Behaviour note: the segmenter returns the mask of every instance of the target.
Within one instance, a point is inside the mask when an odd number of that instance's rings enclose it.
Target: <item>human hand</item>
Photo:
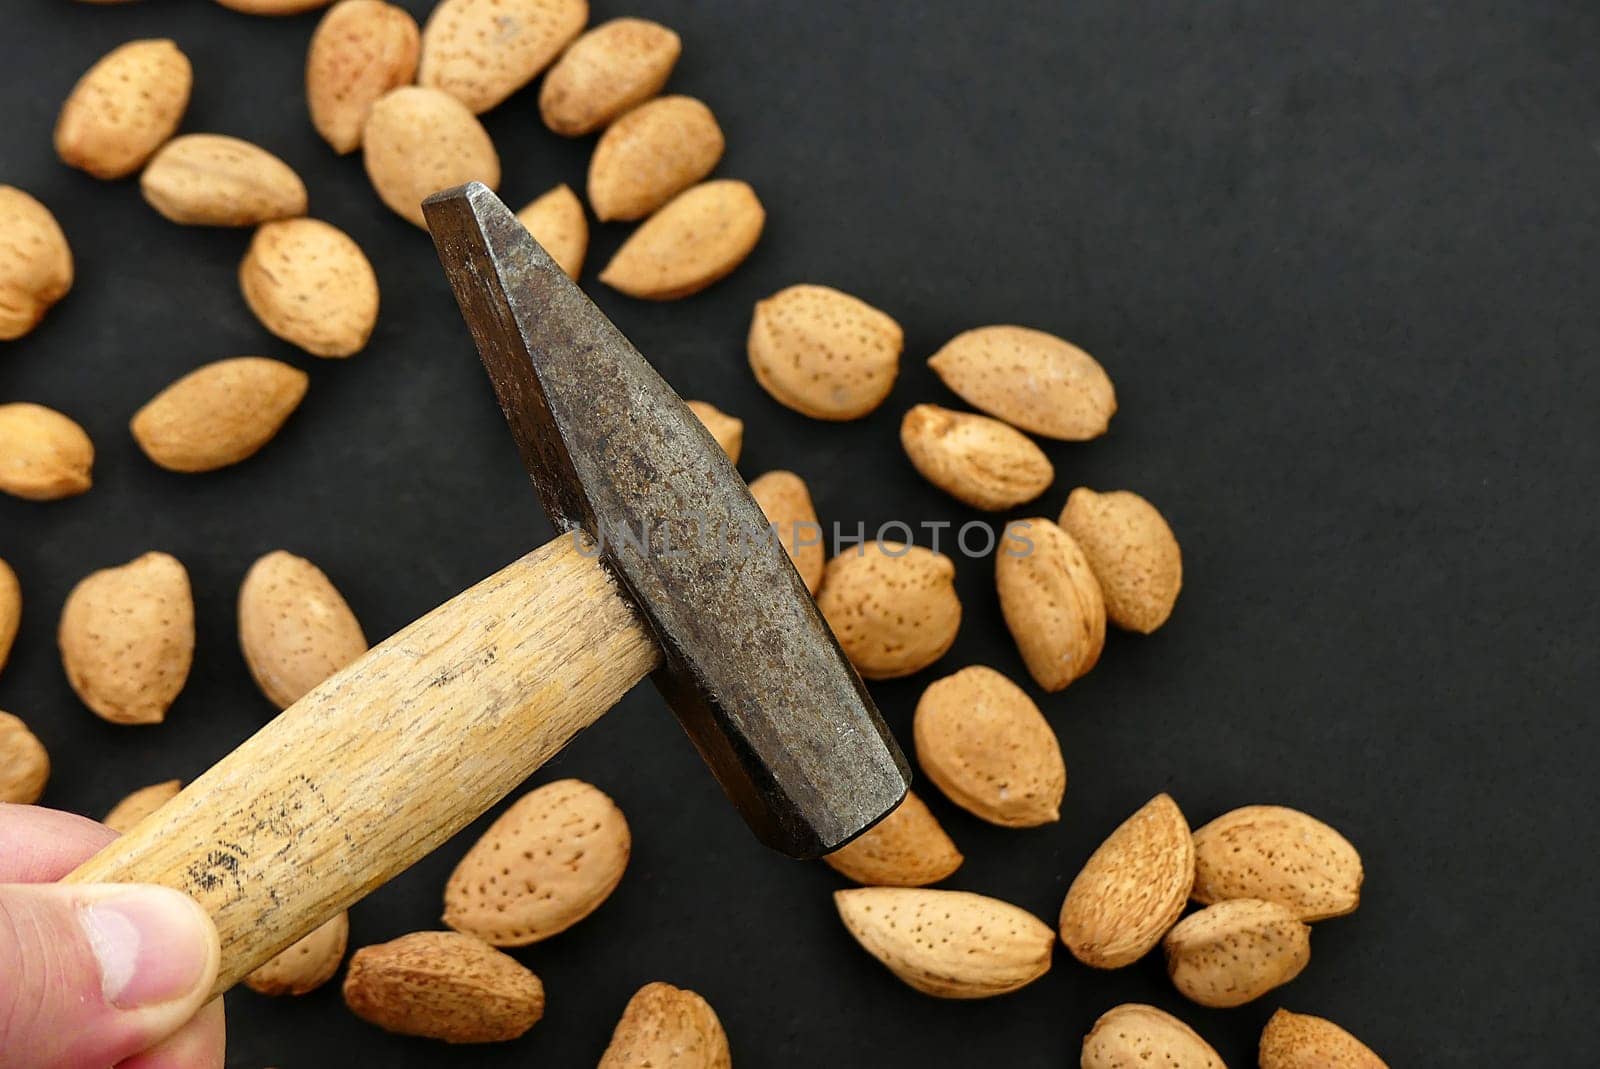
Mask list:
[[[224,1030],[221,999],[206,1003],[219,965],[218,936],[209,918],[190,898],[170,889],[138,885],[66,885],[54,883],[117,836],[114,831],[86,819],[49,809],[0,803],[0,1069],[222,1069]]]

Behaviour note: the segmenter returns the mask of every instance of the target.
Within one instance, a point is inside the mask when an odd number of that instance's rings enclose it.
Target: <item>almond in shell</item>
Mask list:
[[[347,947],[349,930],[348,913],[341,912],[252,972],[244,980],[245,985],[257,993],[270,996],[290,995],[300,996],[317,989],[333,977],[342,961]]]
[[[987,998],[1018,990],[1045,974],[1050,968],[1054,938],[1048,926],[1028,912],[1000,900],[966,892],[894,887],[869,887],[835,892],[835,902],[844,924],[858,943],[912,988],[932,996],[957,999]]]
[[[899,806],[877,824],[843,847],[822,858],[830,867],[857,883],[868,886],[918,887],[939,882],[955,872],[965,860],[954,843],[922,800],[909,790]]]
[[[681,193],[644,222],[620,248],[598,278],[620,292],[640,299],[671,300],[694,294],[732,273],[752,252],[764,227],[765,212],[751,187],[740,180],[716,180],[697,185]]]
[[[1073,489],[1059,519],[1059,525],[1073,537],[1083,552],[1102,589],[1108,620],[1122,628],[1148,635],[1168,620],[1182,585],[1182,563],[1180,547],[1162,515],[1146,499],[1126,490],[1098,493],[1086,487]]]
[[[173,41],[167,39],[133,40],[106,54],[79,79],[60,112],[54,134],[55,149],[63,162],[103,179],[121,178],[140,168],[175,131],[188,105],[192,84],[192,66]]]
[[[744,434],[744,421],[724,412],[708,402],[695,400],[686,401],[687,406],[706,428],[732,462],[737,463],[742,450]]]
[[[815,595],[820,588],[824,572],[823,534],[808,487],[801,477],[792,472],[779,470],[766,473],[748,484],[750,491],[810,592]]]
[[[50,767],[48,755],[43,745],[18,717],[0,710],[0,803],[31,805],[39,800],[49,779]]]
[[[1155,946],[1180,917],[1194,881],[1194,852],[1188,824],[1173,799],[1161,793],[1125,821],[1097,848],[1070,886],[1060,913],[1061,940],[1079,961],[1096,968],[1111,969],[1133,964]]]
[[[953,585],[955,570],[950,558],[924,548],[887,541],[874,541],[843,550],[827,564],[817,604],[844,651],[860,673],[868,679],[890,679],[912,674],[938,660],[953,644],[961,622],[961,606]]]
[[[524,1035],[543,1015],[545,998],[541,981],[513,958],[477,939],[454,932],[429,931],[413,933],[390,942],[361,948],[352,956],[343,987],[344,1000],[358,1017],[393,1033],[439,1039],[454,1043],[504,1042]]]
[[[0,557],[0,671],[4,670],[19,628],[22,609],[21,587],[14,571],[4,559]]]
[[[622,812],[607,795],[586,782],[570,778],[548,784],[522,797],[497,819],[457,866],[446,885],[443,921],[450,927],[497,946],[525,946],[568,929],[598,908],[619,884],[631,853],[631,834]]]
[[[306,62],[306,93],[311,120],[318,133],[341,155],[351,152],[361,145],[363,127],[374,103],[392,90],[411,83],[415,75],[420,49],[418,24],[406,10],[382,0],[341,0],[324,15],[311,39]]]
[[[51,306],[64,297],[71,288],[74,278],[74,262],[68,242],[53,214],[31,195],[13,186],[0,184],[0,340],[16,340],[34,329]]]
[[[731,1055],[726,1034],[712,1006],[697,993],[660,982],[646,984],[630,999],[599,1062],[599,1069],[731,1069]]]
[[[157,152],[139,178],[144,199],[166,219],[183,225],[249,226],[268,221],[304,215],[308,205],[305,184],[290,166],[268,151],[242,139],[218,134],[189,134],[172,139]]]
[[[1323,1018],[1293,1013],[1279,1008],[1268,1022],[1261,1036],[1259,1048],[1259,1069],[1388,1069],[1386,1063],[1373,1051],[1343,1028]]]
[[[298,406],[307,389],[308,375],[286,364],[262,357],[239,357],[207,364],[165,388],[135,414],[129,428],[144,453],[159,466],[175,472],[205,472],[235,464],[255,454],[276,434]]]
[[[747,356],[758,383],[778,402],[811,418],[839,421],[857,419],[876,409],[890,393],[897,376],[904,332],[893,318],[856,297],[828,287],[804,284],[782,290],[757,303],[747,339]]]
[[[417,79],[422,86],[448,92],[477,114],[493,108],[544,70],[582,30],[588,18],[588,0],[441,0],[430,15],[422,34],[422,57]]]
[[[251,674],[267,698],[280,709],[288,707],[317,685],[367,652],[367,641],[357,618],[324,572],[305,559],[281,550],[265,555],[254,563],[242,583],[238,600],[238,621],[241,647]]]
[[[607,128],[595,146],[588,173],[588,199],[600,221],[641,220],[708,175],[720,160],[725,147],[725,138],[711,110],[703,102],[685,95],[662,97],[636,107]]]
[[[583,206],[574,192],[566,184],[561,184],[532,201],[517,214],[517,218],[565,273],[575,281],[579,276],[586,256],[589,239],[588,225]]]
[[[1208,905],[1235,898],[1261,899],[1285,905],[1300,920],[1313,921],[1350,914],[1358,907],[1364,874],[1361,858],[1353,846],[1332,827],[1300,811],[1280,806],[1257,805],[1240,808],[1218,817],[1195,832],[1196,879],[1193,894],[1196,901]]]
[[[976,408],[1021,429],[1050,438],[1084,441],[1104,434],[1116,409],[1115,391],[1103,368],[1087,353],[1052,334],[1016,326],[990,326],[968,331],[951,340],[927,362],[946,386]]]
[[[222,6],[241,13],[256,15],[279,16],[298,14],[326,6],[332,0],[215,0]]]
[[[101,822],[118,833],[126,833],[148,816],[156,811],[177,795],[181,789],[181,780],[174,779],[143,787],[131,793],[114,806]]]
[[[1054,479],[1054,470],[1047,456],[1035,443],[1009,425],[989,417],[954,411],[930,404],[919,404],[908,411],[901,422],[901,444],[916,470],[931,483],[969,505],[989,511],[1002,511],[1032,500],[1044,492]]]
[[[317,219],[303,218],[269,222],[258,229],[240,267],[239,277],[244,299],[266,330],[318,357],[338,358],[349,357],[364,348],[376,323],[379,306],[379,290],[375,272],[359,245],[340,229]]]
[[[67,416],[41,405],[18,402],[0,405],[0,491],[29,500],[54,500],[84,493],[91,487],[94,445],[82,428]]]
[[[194,648],[194,609],[188,574],[181,563],[166,553],[150,552],[123,566],[100,570],[81,580],[68,596],[58,627],[58,641],[68,681],[84,704],[108,722],[122,724],[159,724],[187,681]]]
[[[1105,607],[1101,591],[1084,554],[1073,538],[1050,520],[1035,517],[1009,525],[996,554],[996,582],[1004,619],[1034,680],[1047,691],[1060,691],[1094,667],[1103,649],[1106,624]]]
[[[1192,1029],[1177,1018],[1153,1006],[1131,1003],[1117,1006],[1100,1017],[1084,1040],[1080,1063],[1083,1069],[1227,1069],[1222,1057]]]
[[[500,161],[493,142],[473,113],[457,99],[437,89],[409,86],[394,89],[371,106],[363,132],[364,167],[379,197],[390,209],[420,228],[427,229],[421,201],[436,192],[476,180],[495,190],[501,178]]]
[[[1280,904],[1251,899],[1235,899],[1214,904],[1180,921],[1163,939],[1169,975],[1180,992],[1196,1003],[1213,1008],[1227,1008],[1245,1004],[1294,979],[1310,961],[1310,927]]]
[[[681,40],[675,32],[653,21],[637,18],[615,18],[592,29],[573,42],[544,78],[539,97],[540,112],[547,127],[560,135],[574,137],[594,132],[635,106],[659,94],[681,54]]]

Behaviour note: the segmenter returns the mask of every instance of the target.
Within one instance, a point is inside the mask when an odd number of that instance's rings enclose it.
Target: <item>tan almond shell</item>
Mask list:
[[[791,471],[777,470],[763,474],[749,484],[750,493],[762,510],[808,589],[815,596],[822,584],[825,562],[823,534],[808,487],[801,477]]]
[[[314,127],[322,138],[342,156],[361,146],[363,128],[372,106],[390,91],[413,82],[420,52],[420,31],[414,18],[406,10],[382,0],[341,0],[321,19],[311,39],[306,61],[306,89],[308,109]]]
[[[406,85],[388,93],[371,106],[362,134],[364,167],[380,199],[393,211],[420,228],[427,229],[421,202],[436,192],[476,180],[496,190],[501,178],[501,164],[493,142],[474,114],[457,99],[440,90]]]
[[[316,686],[365,653],[369,645],[354,612],[324,572],[308,560],[281,550],[266,554],[253,564],[240,587],[237,611],[241,648],[251,675],[267,698],[282,710]]]
[[[273,154],[245,140],[225,135],[199,133],[180,136],[161,146],[140,177],[140,189],[145,200],[162,216],[177,224],[239,227],[303,215],[307,208],[307,188],[292,167]]]
[[[1002,325],[979,328],[957,335],[927,362],[947,387],[976,408],[1021,429],[1052,439],[1087,440],[1104,434],[1117,407],[1114,389],[1103,368],[1087,353],[1056,336],[1029,328]]]
[[[983,666],[972,666],[930,684],[918,702],[912,730],[918,762],[925,774],[951,801],[984,820],[1003,827],[1033,827],[1059,820],[1067,775],[1057,737],[1035,703],[1021,688],[996,670]]]
[[[63,106],[54,131],[54,146],[63,162],[103,179],[121,178],[139,169],[174,133],[188,105],[192,84],[192,68],[187,58],[171,39],[130,40],[102,57],[77,82]]]
[[[823,860],[837,872],[864,886],[920,887],[939,882],[954,873],[965,860],[955,844],[922,800],[909,790],[900,805],[876,825],[842,848],[824,856]]]
[[[954,588],[955,566],[948,557],[924,548],[888,541],[874,541],[840,551],[826,566],[817,604],[844,651],[864,678],[889,679],[909,675],[939,660],[954,642],[961,623],[961,605]]]
[[[58,641],[68,681],[83,703],[105,720],[119,724],[151,724],[161,722],[186,682],[195,648],[194,606],[187,572],[179,561],[166,553],[150,552],[124,565],[94,572],[76,585],[67,598],[59,623]]]
[[[299,14],[325,6],[332,0],[215,0],[219,5],[241,13],[257,15],[276,16]]]
[[[1169,975],[1179,991],[1194,1002],[1214,1009],[1241,1006],[1294,979],[1310,961],[1310,928],[1280,904],[1251,899],[1234,899],[1209,906],[1180,921],[1163,940]]]
[[[434,8],[422,32],[422,53],[418,76],[419,85],[451,93],[474,113],[483,113],[499,104],[542,72],[582,30],[588,19],[588,0],[442,0]]]
[[[731,1056],[727,1036],[712,1006],[698,993],[655,981],[639,989],[629,1001],[600,1060],[598,1069],[731,1069]]]
[[[1227,1069],[1222,1057],[1191,1028],[1177,1018],[1153,1006],[1129,1003],[1118,1006],[1100,1016],[1083,1042],[1080,1063],[1083,1069]]]
[[[588,198],[597,218],[602,221],[635,220],[644,218],[711,173],[724,152],[725,138],[712,112],[703,102],[691,97],[676,95],[651,100],[628,112],[607,128],[596,143],[588,171]]]
[[[615,254],[599,277],[601,282],[631,297],[653,300],[674,300],[696,293],[727,276],[747,258],[759,240],[766,214],[752,187],[739,180],[713,180],[685,190],[639,226]]]
[[[1373,1051],[1350,1033],[1333,1022],[1320,1017],[1298,1014],[1279,1008],[1262,1031],[1259,1047],[1259,1069],[1388,1069],[1387,1064]]]
[[[1207,905],[1233,898],[1253,898],[1282,903],[1301,920],[1314,921],[1346,915],[1358,908],[1364,872],[1360,856],[1354,847],[1332,827],[1302,812],[1282,806],[1257,805],[1234,809],[1198,829],[1194,835],[1196,861],[1195,900]]]
[[[43,501],[60,499],[84,493],[91,488],[94,447],[86,432],[72,419],[52,409],[31,402],[0,404],[0,491],[29,500]]]
[[[741,454],[744,436],[744,421],[722,411],[708,402],[696,400],[686,401],[687,406],[707,429],[730,460],[736,464]]]
[[[26,192],[10,185],[0,184],[0,341],[20,338],[35,328],[47,311],[70,291],[74,278],[74,262],[67,239],[50,209]]]
[[[1187,822],[1172,797],[1160,793],[1121,824],[1092,854],[1069,888],[1059,916],[1062,941],[1079,961],[1096,968],[1115,969],[1134,963],[1152,949],[1180,918],[1194,881],[1194,852]]]
[[[846,927],[859,944],[912,988],[935,997],[958,999],[987,998],[1016,991],[1044,975],[1050,968],[1054,938],[1048,926],[1030,913],[1000,900],[966,892],[916,888],[870,887],[835,892],[835,903]]]
[[[1054,468],[1045,453],[1025,435],[999,420],[922,403],[905,412],[900,431],[901,445],[917,471],[931,483],[970,506],[989,511],[1003,511],[1039,497],[1054,480]]]
[[[1045,690],[1055,693],[1093,669],[1103,650],[1106,626],[1105,608],[1100,588],[1081,549],[1070,535],[1046,518],[1033,517],[1009,526],[996,554],[996,583],[1003,616],[1033,679]]]
[[[320,988],[335,975],[345,955],[349,932],[348,913],[343,911],[247,975],[244,984],[259,994],[270,996],[300,996]]]
[[[0,803],[31,805],[39,800],[49,779],[50,765],[48,754],[44,746],[19,718],[0,710]]]
[[[568,185],[562,183],[532,201],[517,214],[518,219],[565,273],[575,281],[580,277],[589,242],[588,223],[582,203]]]
[[[22,610],[22,597],[20,584],[14,571],[5,559],[0,558],[0,671],[4,670],[19,629]]]
[[[260,357],[238,357],[210,363],[178,379],[141,407],[130,422],[130,431],[147,457],[164,469],[179,472],[206,472],[235,464],[255,454],[277,434],[305,396],[309,380],[307,374],[282,362]]]
[[[624,814],[606,794],[582,780],[566,779],[547,784],[522,797],[499,817],[462,859],[450,877],[445,890],[443,920],[447,926],[497,946],[526,946],[560,933],[588,916],[604,902],[621,880],[631,854],[631,835]]]
[[[756,304],[747,340],[748,361],[759,384],[779,403],[813,418],[836,421],[853,420],[871,413],[887,398],[896,380],[904,338],[902,328],[892,317],[855,297],[825,286],[802,284],[783,289]]]
[[[394,1033],[432,1038],[454,1043],[500,1042],[515,1039],[527,1032],[543,1015],[545,999],[541,980],[514,959],[473,937],[453,932],[429,931],[412,933],[389,942],[360,948],[351,958],[342,992],[347,1006],[363,1020]]]
[[[1163,516],[1146,499],[1130,491],[1097,492],[1084,486],[1072,490],[1059,518],[1059,525],[1077,541],[1101,587],[1108,619],[1120,628],[1145,634],[1153,632],[1168,620],[1182,586],[1182,560],[1180,546]]]
[[[380,298],[376,274],[361,247],[343,231],[321,220],[301,218],[270,222],[258,228],[240,268],[239,279],[245,300],[263,326],[276,336],[318,357],[348,358],[365,347],[377,321]]]
[[[601,129],[628,110],[657,95],[665,85],[681,53],[681,39],[674,31],[648,19],[626,17],[609,20],[576,38],[545,76],[539,95],[540,113],[547,127],[557,134],[575,138]]]
[[[146,817],[155,812],[178,794],[182,786],[181,780],[174,779],[149,785],[132,792],[113,807],[101,822],[118,833],[126,833]]]

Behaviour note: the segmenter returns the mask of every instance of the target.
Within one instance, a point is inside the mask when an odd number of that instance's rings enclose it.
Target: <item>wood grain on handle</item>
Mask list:
[[[465,592],[398,633],[310,692],[153,814],[67,877],[72,882],[149,882],[175,887],[195,897],[216,921],[224,953],[216,991],[225,991],[259,965],[424,856],[515,788],[581,730],[593,722],[660,662],[660,651],[598,560],[584,554],[572,537],[561,536]]]

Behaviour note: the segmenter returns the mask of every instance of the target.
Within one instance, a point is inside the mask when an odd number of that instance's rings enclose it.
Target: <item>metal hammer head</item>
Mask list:
[[[489,189],[476,182],[431,196],[423,205],[430,232],[533,482],[558,530],[583,529],[593,540],[661,644],[665,664],[654,680],[732,801],[762,841],[791,856],[807,858],[835,850],[892,810],[906,793],[909,769],[870,699],[739,475],[704,427],[608,318],[586,298]]]

